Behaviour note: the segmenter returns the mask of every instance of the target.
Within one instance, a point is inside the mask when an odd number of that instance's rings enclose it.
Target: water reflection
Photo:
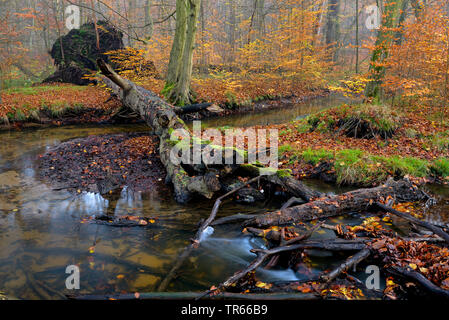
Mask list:
[[[155,189],[148,192],[133,192],[126,187],[112,194],[104,196],[92,193],[71,194],[64,190],[55,190],[38,179],[37,166],[38,157],[48,148],[68,139],[97,134],[106,134],[148,130],[145,126],[99,127],[69,127],[20,132],[0,133],[0,290],[8,295],[24,299],[63,299],[65,294],[74,293],[65,289],[66,265],[77,264],[81,271],[81,294],[104,294],[120,292],[154,291],[159,281],[166,275],[178,253],[188,244],[198,225],[198,221],[210,214],[213,202],[203,201],[181,206],[175,203],[171,194]],[[249,251],[254,248],[265,248],[266,244],[263,240],[245,235],[239,226],[217,226],[187,262],[177,280],[172,283],[169,291],[187,291],[204,290],[223,281],[227,277],[248,264],[255,256]],[[259,270],[258,275],[264,281],[302,280],[340,262],[344,257],[317,254],[311,255],[312,271],[301,265],[294,270]],[[85,217],[105,214],[113,216],[131,215],[157,218],[158,223],[148,228],[117,228],[85,222]],[[263,204],[245,206],[225,201],[219,212],[219,217],[238,213],[251,214],[263,212],[270,208]],[[433,211],[428,215],[437,221],[447,221],[447,202],[441,200],[441,210]],[[322,191],[339,193],[348,190],[312,181],[308,183]],[[364,217],[345,216],[333,219],[334,223],[359,223]],[[439,189],[442,199],[449,199],[449,189]],[[332,232],[313,235],[318,238],[332,237]]]
[[[338,94],[330,94],[330,95],[314,99],[299,103],[285,103],[279,102],[282,106],[282,110],[274,109],[261,112],[251,112],[251,111],[241,114],[232,115],[225,118],[213,118],[202,121],[205,127],[219,127],[223,126],[244,127],[262,125],[268,125],[281,124],[300,119],[312,113],[314,113],[324,109],[353,101],[348,98]]]

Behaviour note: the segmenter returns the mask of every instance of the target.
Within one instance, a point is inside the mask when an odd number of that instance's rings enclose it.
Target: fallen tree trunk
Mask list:
[[[408,180],[395,181],[391,179],[384,184],[376,188],[366,189],[360,189],[343,194],[319,199],[305,204],[257,216],[244,222],[244,226],[255,226],[259,228],[271,226],[276,226],[299,222],[309,221],[317,219],[331,217],[353,212],[358,212],[369,209],[376,202],[381,201],[389,196],[396,199],[399,202],[412,202],[424,199],[426,195]]]
[[[201,164],[195,164],[172,161],[172,153],[177,153],[176,144],[170,139],[173,131],[179,129],[191,133],[186,124],[177,116],[183,111],[167,103],[154,93],[136,85],[132,82],[122,78],[107,64],[100,58],[97,62],[100,69],[106,77],[105,82],[112,90],[114,94],[120,98],[125,107],[135,112],[151,127],[160,140],[159,151],[161,161],[167,170],[166,181],[173,184],[176,202],[185,203],[198,194],[210,200],[223,186],[220,179],[235,174],[237,170],[246,176],[256,176],[263,175],[266,182],[278,185],[288,193],[308,201],[312,198],[322,195],[310,189],[289,175],[279,174],[281,170],[266,170],[250,164],[240,165],[226,163],[228,159],[224,156],[222,164],[209,166],[202,161]],[[237,159],[240,150],[233,148],[233,158]],[[211,108],[206,105],[193,107],[193,109]],[[206,144],[201,142],[200,150],[195,150],[200,153]],[[225,148],[219,148],[220,152],[225,152]],[[191,146],[189,152],[195,151]],[[189,113],[193,110],[185,110]]]

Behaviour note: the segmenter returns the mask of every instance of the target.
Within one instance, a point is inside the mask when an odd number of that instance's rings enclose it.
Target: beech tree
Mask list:
[[[373,52],[369,71],[370,73],[370,81],[367,85],[365,92],[366,97],[379,98],[381,95],[381,87],[382,81],[385,75],[385,67],[384,62],[387,58],[389,53],[390,47],[398,33],[393,31],[400,26],[401,22],[405,20],[405,15],[409,0],[389,0],[385,2],[382,22],[382,26],[378,32],[377,38]]]
[[[195,45],[195,39],[197,28],[197,22],[201,4],[201,0],[176,0],[176,30],[171,51],[164,93],[169,100],[174,104],[182,106],[190,103],[195,100],[192,95],[190,84],[191,82],[193,62],[193,53]]]

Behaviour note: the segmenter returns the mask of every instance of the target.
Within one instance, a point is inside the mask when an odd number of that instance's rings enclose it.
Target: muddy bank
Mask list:
[[[146,191],[157,188],[170,192],[168,187],[164,184],[165,169],[160,160],[157,149],[158,143],[157,138],[146,133],[125,133],[110,135],[92,136],[68,141],[50,149],[44,154],[40,156],[38,167],[40,178],[57,190],[66,189],[75,193],[80,193],[84,191],[106,194],[126,186],[133,191]]]

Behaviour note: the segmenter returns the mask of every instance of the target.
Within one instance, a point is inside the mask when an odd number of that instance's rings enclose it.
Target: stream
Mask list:
[[[67,140],[94,135],[148,131],[148,127],[142,125],[98,126],[72,126],[0,133],[0,294],[21,299],[64,299],[66,294],[100,294],[146,292],[154,291],[161,280],[169,271],[180,250],[188,245],[198,226],[198,222],[209,215],[213,205],[213,201],[200,201],[184,205],[178,205],[166,191],[154,189],[148,192],[132,192],[125,187],[118,195],[103,196],[92,193],[72,194],[64,190],[54,190],[38,178],[37,163],[40,155],[53,146]],[[264,241],[244,234],[238,225],[217,226],[213,233],[203,240],[200,247],[183,267],[178,278],[172,282],[169,291],[203,291],[221,282],[238,270],[243,268],[253,260],[255,255],[249,252],[253,248],[264,248]],[[287,122],[331,106],[345,102],[340,98],[325,97],[316,99],[284,109],[206,120],[206,126],[245,126],[271,124]],[[259,279],[266,282],[275,281],[305,280],[339,264],[346,257],[325,252],[311,251],[309,262],[294,269],[278,269],[257,271]],[[103,214],[154,217],[161,221],[148,228],[118,228],[85,222],[89,216]],[[279,208],[280,203],[263,203],[247,206],[225,201],[219,211],[219,217],[240,213],[245,214],[256,214]],[[439,205],[432,208],[427,217],[430,221],[448,222],[447,210],[449,198],[449,187],[430,186],[431,191],[440,196]],[[66,268],[70,265],[78,265],[80,270],[80,290],[66,290]],[[306,181],[307,184],[324,192],[340,193],[350,190],[314,181]],[[358,224],[364,219],[364,215],[353,214],[331,220],[327,223]],[[314,234],[313,238],[333,238],[333,232],[321,230]],[[367,276],[359,271],[358,276],[362,279]]]

